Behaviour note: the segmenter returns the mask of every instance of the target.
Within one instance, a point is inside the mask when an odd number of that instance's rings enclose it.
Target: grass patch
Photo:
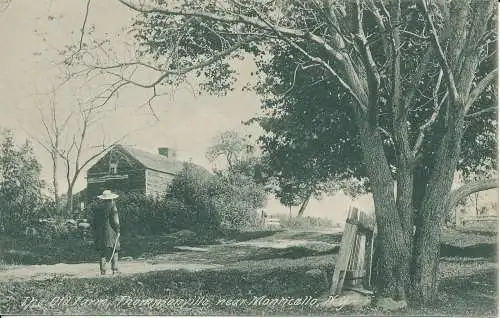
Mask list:
[[[299,264],[284,260],[280,267],[280,260],[274,260],[249,270],[243,266],[221,270],[207,270],[195,273],[183,271],[170,271],[141,274],[128,277],[85,279],[75,279],[55,278],[43,281],[0,282],[0,312],[11,314],[60,314],[73,315],[77,314],[96,315],[112,314],[155,315],[316,315],[322,316],[341,315],[384,315],[375,308],[368,308],[362,311],[355,311],[348,308],[336,309],[304,305],[294,306],[270,306],[251,304],[254,297],[280,298],[284,297],[305,299],[307,297],[319,298],[328,290],[328,286],[310,278],[305,272],[312,267],[328,270],[332,264],[318,264],[317,260],[312,258]],[[423,308],[413,307],[403,312],[393,313],[397,315],[419,316],[423,315],[442,316],[456,315],[461,316],[496,316],[497,311],[496,302],[496,271],[486,270],[467,276],[448,278],[441,281],[439,302],[434,306]],[[159,305],[138,303],[145,300],[192,300],[196,298],[206,300],[201,304],[183,306],[179,303]],[[246,300],[247,304],[233,305],[221,300]],[[22,306],[23,300],[33,300],[30,306]],[[63,304],[63,296],[68,303]]]

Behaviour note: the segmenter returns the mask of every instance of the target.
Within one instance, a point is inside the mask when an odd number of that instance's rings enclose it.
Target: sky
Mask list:
[[[65,45],[78,43],[87,0],[13,0],[8,9],[0,13],[0,115],[0,128],[13,128],[19,141],[44,135],[39,109],[44,113],[52,100],[62,117],[80,101],[95,93],[104,83],[97,80],[90,83],[70,82],[60,87],[63,71],[62,58],[58,53]],[[204,154],[218,133],[231,129],[244,133],[256,135],[260,132],[256,127],[244,127],[241,122],[259,114],[259,98],[252,92],[236,90],[223,97],[207,96],[194,96],[188,84],[176,90],[172,90],[170,95],[155,99],[153,104],[158,121],[147,107],[141,106],[151,93],[143,89],[130,87],[122,89],[118,97],[110,102],[110,109],[98,124],[94,125],[88,139],[88,146],[97,145],[124,137],[122,143],[153,152],[159,147],[171,147],[176,148],[178,159],[189,160],[204,166],[211,167]],[[133,55],[133,50],[122,42],[131,42],[124,31],[129,26],[135,14],[114,0],[92,1],[87,23],[87,30],[94,30],[92,37],[98,39],[109,39],[117,52],[117,57],[123,61]],[[362,197],[355,202],[341,194],[319,200],[311,200],[305,215],[326,217],[338,221],[345,220],[349,204],[354,204],[365,210],[374,210],[370,195]],[[50,181],[50,158],[40,145],[34,143],[35,152],[43,167],[42,177]],[[240,85],[249,79],[253,64],[249,61],[238,64]],[[266,208],[271,213],[288,213],[288,209],[280,205],[278,201],[270,198]],[[84,172],[77,182],[75,191],[85,188]],[[65,184],[62,170],[58,178],[61,184]]]

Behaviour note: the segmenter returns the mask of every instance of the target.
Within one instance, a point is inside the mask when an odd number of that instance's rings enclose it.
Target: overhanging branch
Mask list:
[[[110,73],[117,77],[121,77],[120,79],[136,86],[143,88],[153,88],[159,84],[169,76],[174,75],[179,76],[184,75],[194,70],[200,69],[206,67],[238,50],[245,44],[261,39],[261,36],[256,37],[251,37],[248,39],[239,41],[234,44],[226,49],[219,52],[215,54],[208,59],[202,62],[183,68],[179,69],[163,70],[162,76],[161,74],[157,79],[152,82],[148,83],[142,83],[128,79],[115,73]],[[96,69],[108,69],[111,67],[91,66]],[[110,68],[115,68],[119,67],[119,65],[115,65]]]
[[[494,179],[479,180],[463,185],[456,189],[451,192],[448,197],[448,210],[454,208],[461,200],[470,195],[478,192],[487,190],[495,188],[498,188],[498,179],[494,178]]]
[[[110,89],[107,89],[108,93],[100,98],[105,100],[96,107],[104,106],[114,95],[118,90],[125,86],[130,85],[142,88],[149,88],[156,92],[156,87],[169,76],[182,76],[194,70],[201,69],[210,65],[218,61],[235,52],[246,44],[263,38],[259,35],[248,38],[248,39],[239,41],[226,49],[215,54],[203,62],[179,69],[172,69],[166,70],[140,62],[132,62],[107,66],[91,65],[85,65],[91,70],[99,70],[104,71],[108,74],[117,78],[117,81],[111,85]],[[132,79],[132,75],[128,77],[112,71],[113,69],[128,68],[126,67],[139,66],[153,70],[162,73],[156,79],[148,83],[139,82]],[[159,96],[155,92],[154,97]]]
[[[306,51],[291,39],[281,32],[279,27],[276,26],[264,18],[260,12],[255,9],[253,10],[262,22],[269,28],[279,37],[307,57],[313,62],[322,65],[327,70],[336,78],[338,79],[340,83],[356,100],[360,108],[366,113],[368,106],[368,97],[366,96],[366,92],[362,91],[358,93],[353,89],[355,88],[342,78],[339,73],[334,70],[327,61],[316,56],[313,56]],[[347,62],[342,54],[338,52],[328,45],[325,40],[310,33],[307,33],[307,38],[318,44],[321,44],[326,51],[332,56],[337,63],[347,64]]]
[[[240,23],[244,23],[268,31],[273,31],[270,27],[260,20],[240,14],[224,15],[217,14],[193,10],[184,10],[166,9],[151,6],[147,7],[144,5],[139,6],[131,3],[131,2],[123,0],[117,0],[121,3],[134,11],[146,14],[159,14],[169,16],[174,16],[197,17],[215,21],[235,24]],[[279,32],[291,36],[304,38],[307,34],[304,32],[299,30],[283,27],[277,27]]]
[[[143,5],[141,6],[136,5],[124,0],[118,0],[120,3],[137,12],[148,14],[159,14],[169,16],[176,16],[195,17],[202,18],[213,21],[235,24],[242,23],[255,27],[261,30],[274,33],[276,32],[281,35],[285,35],[289,37],[305,39],[310,40],[319,45],[333,58],[336,60],[340,60],[344,59],[343,54],[327,43],[324,38],[310,32],[305,32],[301,30],[274,25],[260,19],[253,18],[245,15],[235,13],[223,15],[193,10],[184,10],[164,9],[150,6],[149,8]]]

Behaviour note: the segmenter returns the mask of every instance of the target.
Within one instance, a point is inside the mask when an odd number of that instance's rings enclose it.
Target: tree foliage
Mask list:
[[[43,198],[41,191],[44,186],[44,182],[40,178],[40,173],[41,167],[34,155],[32,145],[27,141],[21,145],[15,145],[13,132],[9,130],[5,130],[2,134],[2,138],[0,146],[0,224],[5,231],[16,234],[20,234],[24,231],[24,227],[36,216],[41,206]]]

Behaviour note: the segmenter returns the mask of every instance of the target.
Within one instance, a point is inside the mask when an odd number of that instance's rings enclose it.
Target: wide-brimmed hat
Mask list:
[[[120,196],[114,193],[113,194],[111,190],[104,190],[102,194],[102,195],[97,196],[99,199],[104,200],[109,200],[114,199]]]

